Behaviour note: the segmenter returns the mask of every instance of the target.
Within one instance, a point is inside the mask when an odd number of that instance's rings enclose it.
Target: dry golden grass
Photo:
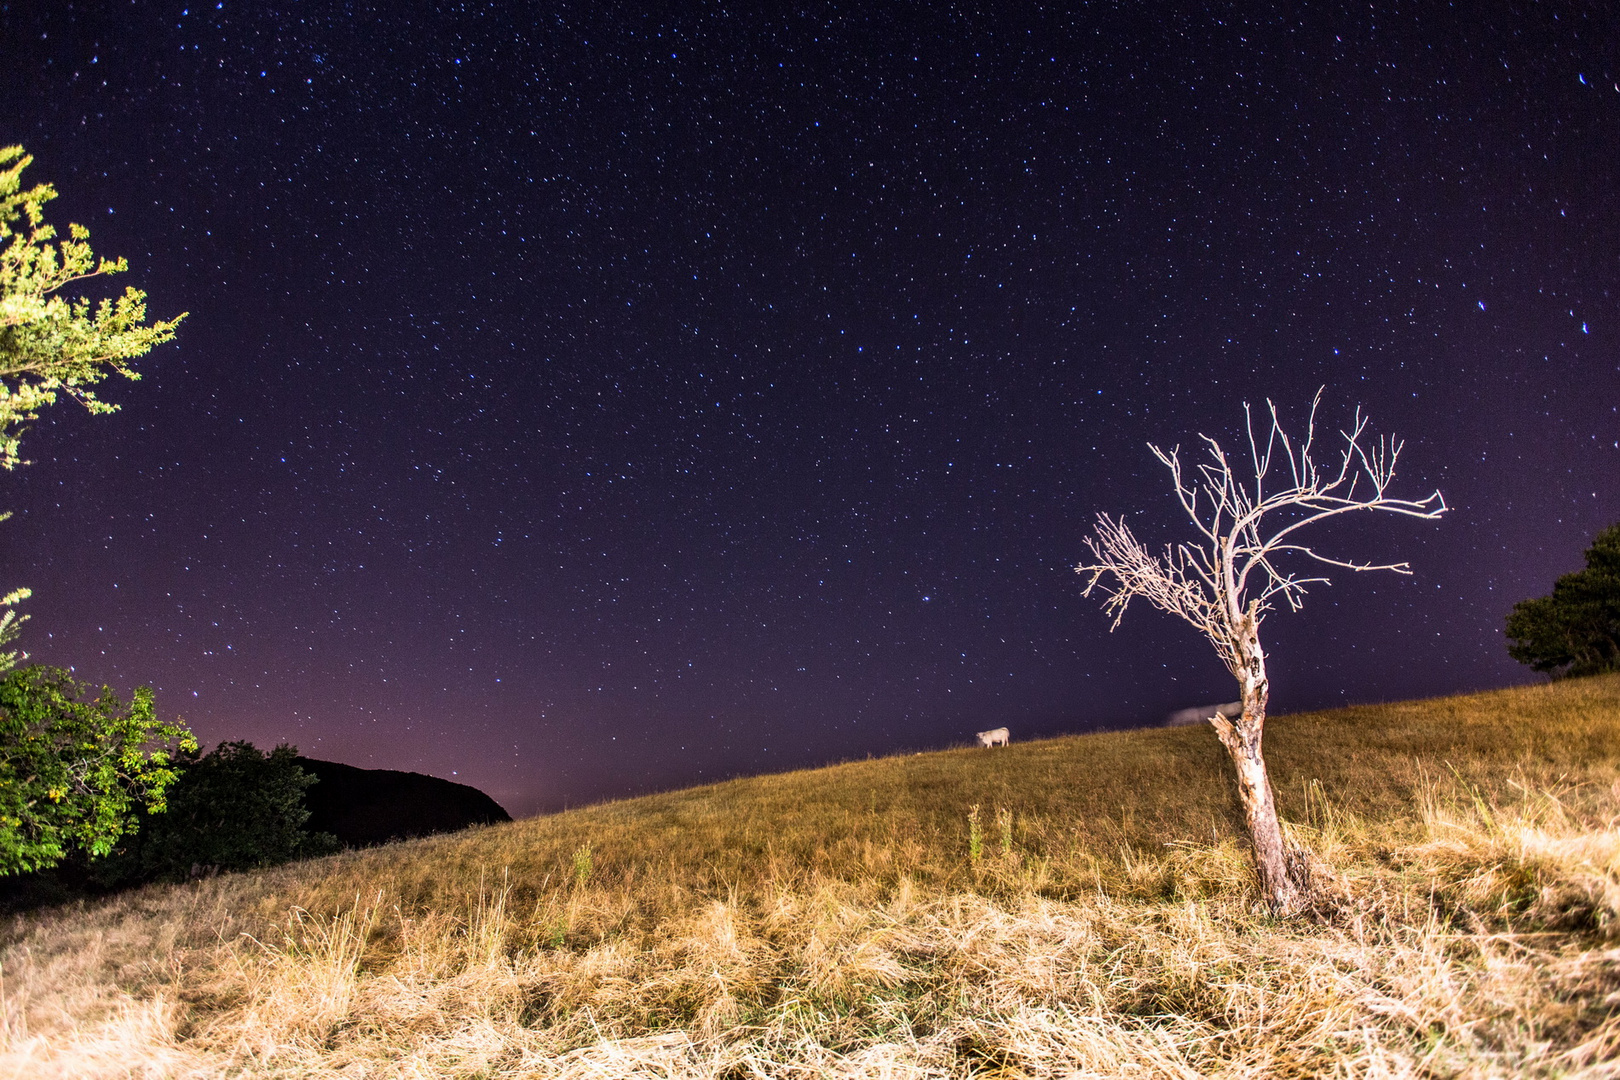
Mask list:
[[[0,1076],[598,1077],[1618,1076],[1620,1065],[1620,678],[1609,678],[1275,719],[1267,737],[1284,814],[1319,868],[1320,901],[1310,917],[1273,921],[1255,902],[1221,749],[1203,728],[1126,733],[863,762],[625,801],[507,825],[16,917],[0,935]]]

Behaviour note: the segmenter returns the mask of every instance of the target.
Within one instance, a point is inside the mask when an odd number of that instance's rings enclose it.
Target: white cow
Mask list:
[[[1227,719],[1232,719],[1242,714],[1242,702],[1231,702],[1215,705],[1206,705],[1174,711],[1166,716],[1165,727],[1191,726],[1208,721],[1212,716],[1218,714]]]
[[[1000,727],[995,729],[976,733],[978,744],[983,747],[992,747],[998,745],[1005,746],[1009,744],[1010,739],[1008,727]]]

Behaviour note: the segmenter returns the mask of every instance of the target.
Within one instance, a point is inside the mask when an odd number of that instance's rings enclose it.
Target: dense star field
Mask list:
[[[1301,15],[1264,5],[943,11],[935,5],[724,6],[24,2],[0,3],[0,144],[23,143],[37,160],[24,178],[58,185],[52,221],[86,223],[99,253],[127,256],[156,317],[191,311],[177,341],[144,359],[142,383],[109,385],[112,418],[58,404],[23,441],[31,466],[2,478],[4,587],[30,586],[29,653],[122,688],[146,682],[207,741],[246,739],[358,765],[417,770],[476,784],[516,813],[747,773],[954,743],[1004,723],[1015,738],[1152,722],[1170,708],[1236,696],[1209,645],[1144,605],[1116,633],[1071,570],[1096,512],[1127,512],[1144,540],[1170,539],[1177,524],[1165,474],[1145,446],[1238,434],[1243,404],[1272,398],[1296,421],[1320,385],[1330,435],[1361,405],[1378,431],[1407,438],[1397,495],[1442,490],[1453,511],[1439,523],[1369,517],[1317,535],[1333,554],[1412,562],[1412,578],[1346,574],[1267,626],[1276,711],[1465,690],[1529,679],[1505,654],[1501,622],[1514,601],[1545,592],[1620,511],[1620,68],[1620,18],[1611,4],[1356,6]]]

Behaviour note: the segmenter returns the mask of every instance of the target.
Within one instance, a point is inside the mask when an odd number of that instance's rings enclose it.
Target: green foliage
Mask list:
[[[23,655],[17,650],[7,650],[3,647],[12,642],[20,635],[21,624],[30,617],[26,615],[20,615],[12,608],[31,595],[31,589],[15,589],[0,599],[0,629],[0,673],[9,672]],[[0,513],[0,520],[4,520],[10,513]]]
[[[94,701],[79,700],[84,690],[59,668],[31,668],[5,678],[0,693],[0,876],[54,866],[72,851],[101,856],[133,826],[140,803],[155,813],[175,775],[164,747],[172,741],[195,745],[183,727],[154,720],[151,689],[139,688],[130,702],[121,702],[107,689]],[[181,318],[146,323],[145,293],[133,288],[101,301],[61,295],[70,285],[127,270],[127,261],[95,257],[86,228],[71,223],[66,241],[44,219],[44,205],[58,194],[49,183],[24,189],[21,174],[33,160],[18,146],[0,148],[0,468],[11,470],[23,463],[19,445],[24,426],[62,392],[97,414],[118,408],[100,400],[92,388],[111,372],[138,379],[129,362],[172,338]],[[12,609],[30,593],[20,588],[0,598],[0,673],[12,669],[20,655],[3,647],[15,639],[25,618]]]
[[[0,467],[10,470],[23,463],[18,449],[23,425],[37,417],[39,408],[54,403],[59,392],[69,395],[93,413],[114,412],[118,406],[99,400],[92,387],[112,371],[134,380],[140,377],[128,363],[171,339],[184,314],[170,320],[147,323],[144,291],[128,287],[121,296],[100,301],[59,295],[64,288],[75,283],[128,270],[126,259],[97,259],[88,242],[88,229],[70,223],[69,240],[58,240],[54,227],[44,222],[43,206],[58,194],[49,183],[23,189],[20,173],[33,161],[19,146],[0,148]]]
[[[575,888],[583,888],[590,878],[594,866],[593,849],[591,842],[587,841],[575,850],[572,857],[573,871],[572,875]]]
[[[246,742],[224,742],[204,756],[190,750],[177,764],[181,775],[168,792],[166,811],[146,816],[138,833],[118,851],[95,866],[93,872],[105,885],[152,879],[182,880],[200,871],[256,869],[338,850],[338,841],[328,833],[309,834],[304,827],[310,815],[304,804],[305,790],[318,780],[295,764],[297,749],[284,744],[264,753]]]
[[[1514,659],[1555,678],[1620,671],[1620,523],[1600,532],[1585,555],[1586,568],[1558,578],[1550,595],[1518,603],[1507,618],[1506,632],[1510,641],[1509,652]]]
[[[177,772],[167,748],[177,742],[183,752],[196,750],[196,741],[180,723],[161,723],[155,718],[151,688],[139,687],[127,703],[105,686],[95,698],[64,669],[34,665],[12,672],[0,681],[0,876],[52,867],[71,852],[105,855],[122,836],[136,828],[138,810],[160,813]]]

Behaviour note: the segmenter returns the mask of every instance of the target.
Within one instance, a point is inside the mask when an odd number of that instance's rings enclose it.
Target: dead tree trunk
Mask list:
[[[1307,901],[1310,888],[1308,863],[1304,852],[1289,847],[1283,836],[1261,746],[1269,694],[1264,653],[1259,641],[1257,613],[1253,608],[1235,621],[1237,654],[1243,665],[1237,673],[1242,690],[1243,713],[1231,720],[1217,714],[1209,720],[1232,759],[1262,895],[1273,914],[1285,914],[1298,910]]]
[[[1315,447],[1317,393],[1302,442],[1290,438],[1269,401],[1270,431],[1256,432],[1252,412],[1244,406],[1253,480],[1240,480],[1232,460],[1213,437],[1200,436],[1208,455],[1187,472],[1175,447],[1169,453],[1149,444],[1154,455],[1170,469],[1174,493],[1197,533],[1195,541],[1169,544],[1158,556],[1139,542],[1123,519],[1099,515],[1094,534],[1085,540],[1093,559],[1074,568],[1090,577],[1084,595],[1102,587],[1116,628],[1132,598],[1140,597],[1189,623],[1210,641],[1242,688],[1242,716],[1209,719],[1233,761],[1262,895],[1273,912],[1288,913],[1305,906],[1312,894],[1307,854],[1285,843],[1261,747],[1269,690],[1258,625],[1277,597],[1297,611],[1309,584],[1328,582],[1325,576],[1299,576],[1276,561],[1293,558],[1354,571],[1412,572],[1407,564],[1346,560],[1320,553],[1299,540],[1300,530],[1353,511],[1381,511],[1432,521],[1447,511],[1439,491],[1417,501],[1388,495],[1402,446],[1398,440],[1362,441],[1367,422],[1358,412],[1334,466],[1319,461]]]

